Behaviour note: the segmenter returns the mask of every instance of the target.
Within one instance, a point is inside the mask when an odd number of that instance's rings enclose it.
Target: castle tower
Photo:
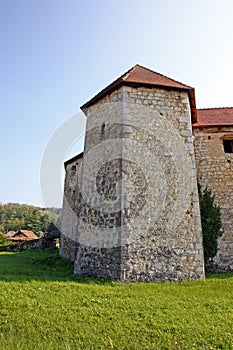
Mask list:
[[[186,278],[196,279],[204,278],[204,265],[201,228],[191,123],[196,120],[196,113],[194,89],[141,66],[136,65],[89,101],[82,108],[87,117],[87,125],[83,158],[78,167],[77,227],[73,239],[75,243],[74,273],[102,276],[125,281],[179,281]]]

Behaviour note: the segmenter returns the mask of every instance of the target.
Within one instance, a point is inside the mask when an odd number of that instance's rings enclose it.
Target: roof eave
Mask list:
[[[82,152],[77,155],[71,158],[64,162],[64,167],[66,168],[68,164],[69,164],[82,158],[83,156],[83,152]]]
[[[129,82],[125,81],[120,78],[119,78],[96,95],[90,100],[86,103],[80,107],[82,111],[90,107],[103,98],[107,95],[111,94],[113,91],[118,89],[122,87],[123,86],[129,86],[137,88],[137,87],[141,87],[154,88],[154,87],[161,88],[167,90],[181,91],[185,91],[188,93],[189,97],[191,111],[192,121],[197,121],[196,101],[195,100],[195,92],[194,88],[184,87],[185,88],[179,87],[175,87],[156,84],[143,83]]]
[[[195,128],[201,128],[216,127],[226,127],[228,126],[233,127],[233,123],[224,123],[218,124],[212,123],[214,124],[204,124],[194,123],[192,126]]]
[[[124,83],[122,79],[120,78],[118,79],[108,86],[101,91],[90,100],[80,107],[81,110],[86,110],[84,109],[88,108],[93,105],[98,101],[103,98],[107,95],[113,92],[113,91],[118,89],[124,85]]]
[[[189,101],[190,103],[191,114],[191,118],[192,122],[197,122],[197,114],[196,103],[195,94],[195,90],[196,89],[192,88],[188,90]]]

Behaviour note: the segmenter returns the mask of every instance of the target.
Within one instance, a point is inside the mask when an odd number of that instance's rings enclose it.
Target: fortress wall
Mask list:
[[[196,171],[192,138],[190,109],[188,96],[186,92],[153,88],[149,89],[144,87],[137,88],[129,87],[123,87],[123,123],[132,127],[123,128],[122,133],[123,143],[122,150],[122,158],[135,163],[141,171],[135,180],[133,168],[128,169],[126,164],[125,177],[134,184],[134,194],[129,212],[123,208],[127,207],[127,198],[122,200],[122,233],[125,237],[129,237],[128,252],[128,257],[123,260],[126,280],[151,281],[181,280],[187,278],[199,279],[204,277],[204,266],[202,240],[198,197],[196,181]],[[126,192],[123,186],[122,193]],[[144,206],[140,205],[145,201]]]
[[[78,216],[77,235],[78,239],[77,252],[74,267],[74,272],[78,274],[83,274],[108,277],[114,279],[121,279],[121,261],[122,251],[120,234],[121,230],[121,215],[120,211],[121,201],[121,187],[120,183],[121,171],[121,129],[122,107],[122,89],[119,89],[92,106],[88,109],[84,111],[87,116],[87,123],[84,150],[84,158],[82,164],[80,187],[81,191],[78,201]]]
[[[60,256],[74,261],[76,252],[76,237],[77,215],[77,202],[79,190],[78,175],[78,170],[81,159],[75,159],[68,164],[67,163],[66,169],[64,189],[64,193],[62,215],[61,224],[60,247]]]
[[[80,184],[81,194],[76,205],[78,216],[75,272],[129,281],[133,280],[150,281],[181,280],[185,278],[204,278],[204,265],[200,219],[193,145],[192,141],[191,120],[188,94],[184,92],[154,88],[137,88],[124,86],[98,102],[87,110],[87,128]]]
[[[232,135],[233,139],[233,126],[223,127],[208,127],[200,129],[194,128],[193,132],[194,138],[195,153],[198,179],[201,184],[203,189],[207,188],[210,189],[215,196],[215,202],[220,206],[221,210],[224,231],[224,235],[219,240],[219,252],[214,260],[220,269],[233,269],[233,153],[224,153],[223,138]]]

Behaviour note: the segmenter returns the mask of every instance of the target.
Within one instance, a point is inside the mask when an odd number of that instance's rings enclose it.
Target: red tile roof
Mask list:
[[[137,64],[127,72],[120,77],[121,80],[127,82],[145,84],[160,86],[169,87],[180,89],[190,89],[192,88],[188,86],[169,78],[168,77],[144,67]]]
[[[109,85],[81,107],[82,110],[89,107],[94,104],[100,99],[104,97],[122,86],[132,86],[136,87],[140,86],[155,87],[159,87],[168,89],[181,90],[188,92],[189,96],[192,114],[192,119],[196,122],[196,112],[195,93],[194,88],[183,84],[177,81],[155,72],[149,69],[137,64],[132,68],[112,83]]]
[[[233,107],[229,107],[227,108],[218,108],[198,109],[197,112],[197,123],[192,124],[195,127],[201,127],[216,126],[233,125]]]

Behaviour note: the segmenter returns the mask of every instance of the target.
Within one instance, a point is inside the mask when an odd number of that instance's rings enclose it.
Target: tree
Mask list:
[[[55,210],[59,211],[61,209],[52,208],[52,212],[43,208],[37,207],[30,205],[14,203],[8,203],[6,204],[0,204],[0,232],[7,232],[12,230],[15,231],[21,229],[27,230],[31,230],[35,233],[40,236],[44,233],[47,232],[50,226],[51,222],[57,223],[60,217],[57,215]]]
[[[207,189],[207,188],[203,191],[200,184],[198,184],[199,199],[200,207],[201,219],[203,238],[204,253],[205,263],[211,259],[216,256],[218,249],[218,238],[222,236],[223,232],[220,207],[214,203],[214,195],[212,195],[211,190]]]
[[[7,244],[8,242],[8,238],[4,233],[0,232],[0,246],[3,246]]]

